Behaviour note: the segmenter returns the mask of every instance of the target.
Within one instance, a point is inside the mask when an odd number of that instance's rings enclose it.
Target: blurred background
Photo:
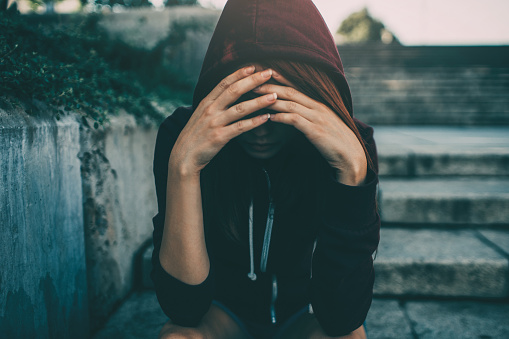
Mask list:
[[[152,163],[158,125],[180,105],[189,105],[207,46],[225,0],[100,0],[88,1],[0,0],[0,333],[7,338],[138,338],[155,337],[166,319],[157,302],[149,279],[153,218],[157,212]],[[369,338],[509,338],[509,129],[509,2],[504,0],[420,0],[348,1],[314,0],[338,46],[353,97],[355,116],[374,127],[379,157],[380,184],[378,198],[382,222],[381,241],[375,260],[375,297],[367,321]]]
[[[418,0],[410,1],[400,0],[372,1],[366,0],[340,1],[333,0],[314,0],[315,4],[322,14],[331,32],[335,33],[344,19],[363,8],[367,8],[372,16],[382,22],[388,30],[394,33],[403,45],[507,45],[509,41],[509,24],[507,18],[509,11],[509,2],[502,0],[470,1],[452,0],[443,1],[437,0]],[[159,0],[113,1],[98,0],[94,1],[66,0],[56,1],[30,0],[21,0],[17,2],[19,10],[23,13],[28,13],[32,11],[39,13],[55,12],[60,13],[109,11],[118,12],[135,7],[153,7],[157,9],[178,4],[196,4],[208,8],[222,9],[227,0],[177,0],[163,1]]]

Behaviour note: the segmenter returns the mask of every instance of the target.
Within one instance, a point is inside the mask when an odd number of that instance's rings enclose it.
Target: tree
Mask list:
[[[342,22],[337,32],[344,42],[348,42],[353,43],[357,42],[380,41],[387,43],[398,42],[395,36],[385,28],[384,24],[372,17],[368,12],[367,8],[363,8],[361,11],[353,13]]]

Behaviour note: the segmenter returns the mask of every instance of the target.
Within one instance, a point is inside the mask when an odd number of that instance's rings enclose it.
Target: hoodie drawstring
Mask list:
[[[261,272],[266,272],[266,269],[272,232],[274,215],[274,206],[270,191],[271,191],[271,186],[270,179],[266,170],[264,168],[263,170],[266,176],[268,186],[269,198],[269,205],[266,225],[261,258],[260,263],[260,268]],[[250,271],[248,274],[248,278],[254,281],[258,278],[257,277],[254,271],[254,257],[253,224],[253,200],[251,200],[249,211],[249,237],[250,259]],[[275,303],[277,296],[277,279],[275,274],[272,275],[272,286],[271,307],[270,311],[272,323],[276,323],[275,307]]]

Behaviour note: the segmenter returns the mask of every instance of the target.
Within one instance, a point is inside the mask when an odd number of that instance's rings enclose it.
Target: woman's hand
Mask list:
[[[270,121],[292,125],[304,134],[307,138],[318,150],[331,166],[337,170],[337,180],[348,185],[359,185],[364,182],[367,170],[367,160],[361,144],[353,132],[334,111],[325,105],[312,99],[295,89],[293,85],[280,74],[273,72],[273,79],[284,85],[264,84],[253,91],[258,94],[277,93],[278,100],[267,108],[280,113],[270,115]]]
[[[264,123],[268,120],[268,113],[247,119],[243,119],[248,115],[272,104],[276,101],[277,96],[273,93],[265,95],[231,106],[236,101],[243,95],[271,78],[272,70],[268,69],[254,74],[255,66],[249,66],[238,70],[221,81],[200,103],[181,132],[171,152],[169,163],[169,167],[178,170],[180,174],[189,175],[199,175],[200,172],[210,161],[231,139]]]

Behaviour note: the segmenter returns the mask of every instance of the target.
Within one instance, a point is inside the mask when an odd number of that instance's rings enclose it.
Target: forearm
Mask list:
[[[207,252],[204,233],[202,204],[199,174],[184,172],[170,162],[168,169],[166,215],[159,257],[163,269],[171,275],[185,283],[195,285],[202,283],[209,274],[210,264]]]

